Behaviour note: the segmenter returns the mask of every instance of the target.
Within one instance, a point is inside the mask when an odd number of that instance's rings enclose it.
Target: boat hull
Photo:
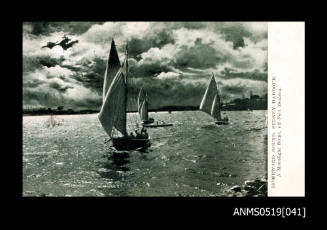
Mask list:
[[[142,124],[150,124],[154,122],[154,119],[152,118],[147,119],[149,120],[143,121],[142,120]]]
[[[220,120],[222,121],[216,121],[215,123],[218,125],[228,125],[229,123],[230,122],[226,121]]]
[[[125,151],[132,150],[143,149],[148,147],[152,144],[151,143],[149,139],[143,139],[132,137],[133,138],[120,137],[118,138],[114,138],[112,139],[114,148],[119,151]]]
[[[169,123],[167,124],[143,124],[143,126],[149,128],[164,127],[169,126],[173,126],[173,124]]]

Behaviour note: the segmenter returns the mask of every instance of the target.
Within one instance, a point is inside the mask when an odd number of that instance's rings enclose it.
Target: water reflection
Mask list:
[[[129,162],[129,157],[130,157],[128,152],[123,152],[121,153],[115,152],[109,156],[108,159],[109,160],[111,160],[113,165],[115,169],[125,171],[129,171],[129,168],[125,167],[124,165],[128,164],[130,161]]]
[[[108,159],[108,161],[103,162],[103,166],[102,170],[97,171],[102,177],[110,179],[118,180],[122,177],[122,173],[130,170],[126,165],[130,162],[129,159],[129,153],[127,152],[108,152],[108,154],[104,157]]]
[[[109,160],[103,163],[103,169],[98,171],[101,177],[112,180],[114,185],[115,186],[110,186],[106,188],[101,188],[100,190],[105,194],[108,196],[128,196],[128,185],[124,182],[125,180],[125,173],[131,170],[130,169],[127,165],[130,161],[129,159],[130,157],[128,152],[121,152],[111,151],[110,153],[109,151],[105,157]]]

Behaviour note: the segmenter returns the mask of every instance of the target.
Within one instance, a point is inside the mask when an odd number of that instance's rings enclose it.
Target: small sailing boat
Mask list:
[[[113,142],[113,146],[116,150],[121,151],[143,149],[150,147],[151,143],[147,133],[134,135],[132,132],[129,136],[127,130],[127,99],[128,65],[128,56],[127,45],[126,48],[126,55],[122,66],[120,63],[114,40],[112,40],[110,52],[104,79],[103,92],[103,103],[98,118],[105,131]],[[114,137],[115,128],[121,135]]]
[[[141,88],[138,98],[138,110],[140,117],[141,118],[143,127],[153,128],[170,126],[174,125],[170,123],[161,122],[157,121],[158,122],[154,123],[154,119],[148,117],[148,109],[147,94],[143,88]]]
[[[142,104],[140,112],[140,115],[143,122],[142,123],[143,127],[151,128],[164,127],[169,126],[173,126],[173,124],[171,123],[166,123],[162,121],[156,121],[154,124],[154,119],[152,118],[146,119],[148,118],[147,107],[147,101],[145,100]],[[153,120],[150,120],[151,119]],[[144,122],[145,121],[147,122]]]
[[[142,125],[143,127],[154,128],[160,127],[173,126],[173,124],[171,123],[166,123],[162,121],[156,121],[156,123],[154,123],[154,119],[148,117],[148,108],[147,95],[143,88],[140,91],[138,99],[138,108],[141,120],[142,120]]]
[[[154,122],[154,119],[148,117],[148,110],[147,93],[143,89],[142,87],[139,93],[138,100],[138,110],[140,117],[142,121],[142,124],[150,124]]]
[[[228,117],[221,118],[221,111],[220,96],[218,91],[217,84],[215,80],[214,75],[212,75],[212,77],[203,97],[200,106],[200,110],[207,113],[215,119],[215,123],[218,125],[224,125],[228,124]]]
[[[156,123],[150,124],[143,124],[143,127],[153,128],[162,127],[173,126],[173,124],[171,123],[160,122],[159,124],[158,120]]]

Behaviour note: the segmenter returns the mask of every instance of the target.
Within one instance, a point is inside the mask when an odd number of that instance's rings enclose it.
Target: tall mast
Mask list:
[[[128,84],[127,86],[128,80],[128,43],[126,43],[125,58],[125,63],[123,63],[127,66],[124,68],[126,68],[125,85],[125,93],[126,91],[125,96],[125,117],[126,127],[127,125],[127,111],[128,95],[127,97],[128,91]],[[126,135],[125,133],[126,137],[128,134],[126,129]]]

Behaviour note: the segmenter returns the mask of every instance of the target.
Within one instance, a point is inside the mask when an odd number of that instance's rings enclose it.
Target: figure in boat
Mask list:
[[[128,63],[128,50],[126,45],[126,53],[125,60],[121,66],[120,63],[114,40],[112,40],[111,47],[108,60],[104,78],[103,91],[103,103],[98,118],[105,131],[112,140],[113,146],[116,150],[121,151],[143,149],[149,147],[151,144],[148,134],[143,130],[140,135],[131,133],[128,136],[127,127],[127,103]],[[114,135],[115,131],[117,131],[119,136]]]
[[[135,131],[136,135],[136,138],[141,139],[148,138],[149,137],[146,129],[144,128],[146,127],[142,127],[141,132],[139,132],[137,128]]]
[[[219,91],[218,90],[214,75],[212,75],[210,82],[206,90],[201,102],[200,106],[200,110],[208,114],[214,118],[217,125],[227,125],[229,120],[227,116],[223,117],[221,115],[221,107]]]

